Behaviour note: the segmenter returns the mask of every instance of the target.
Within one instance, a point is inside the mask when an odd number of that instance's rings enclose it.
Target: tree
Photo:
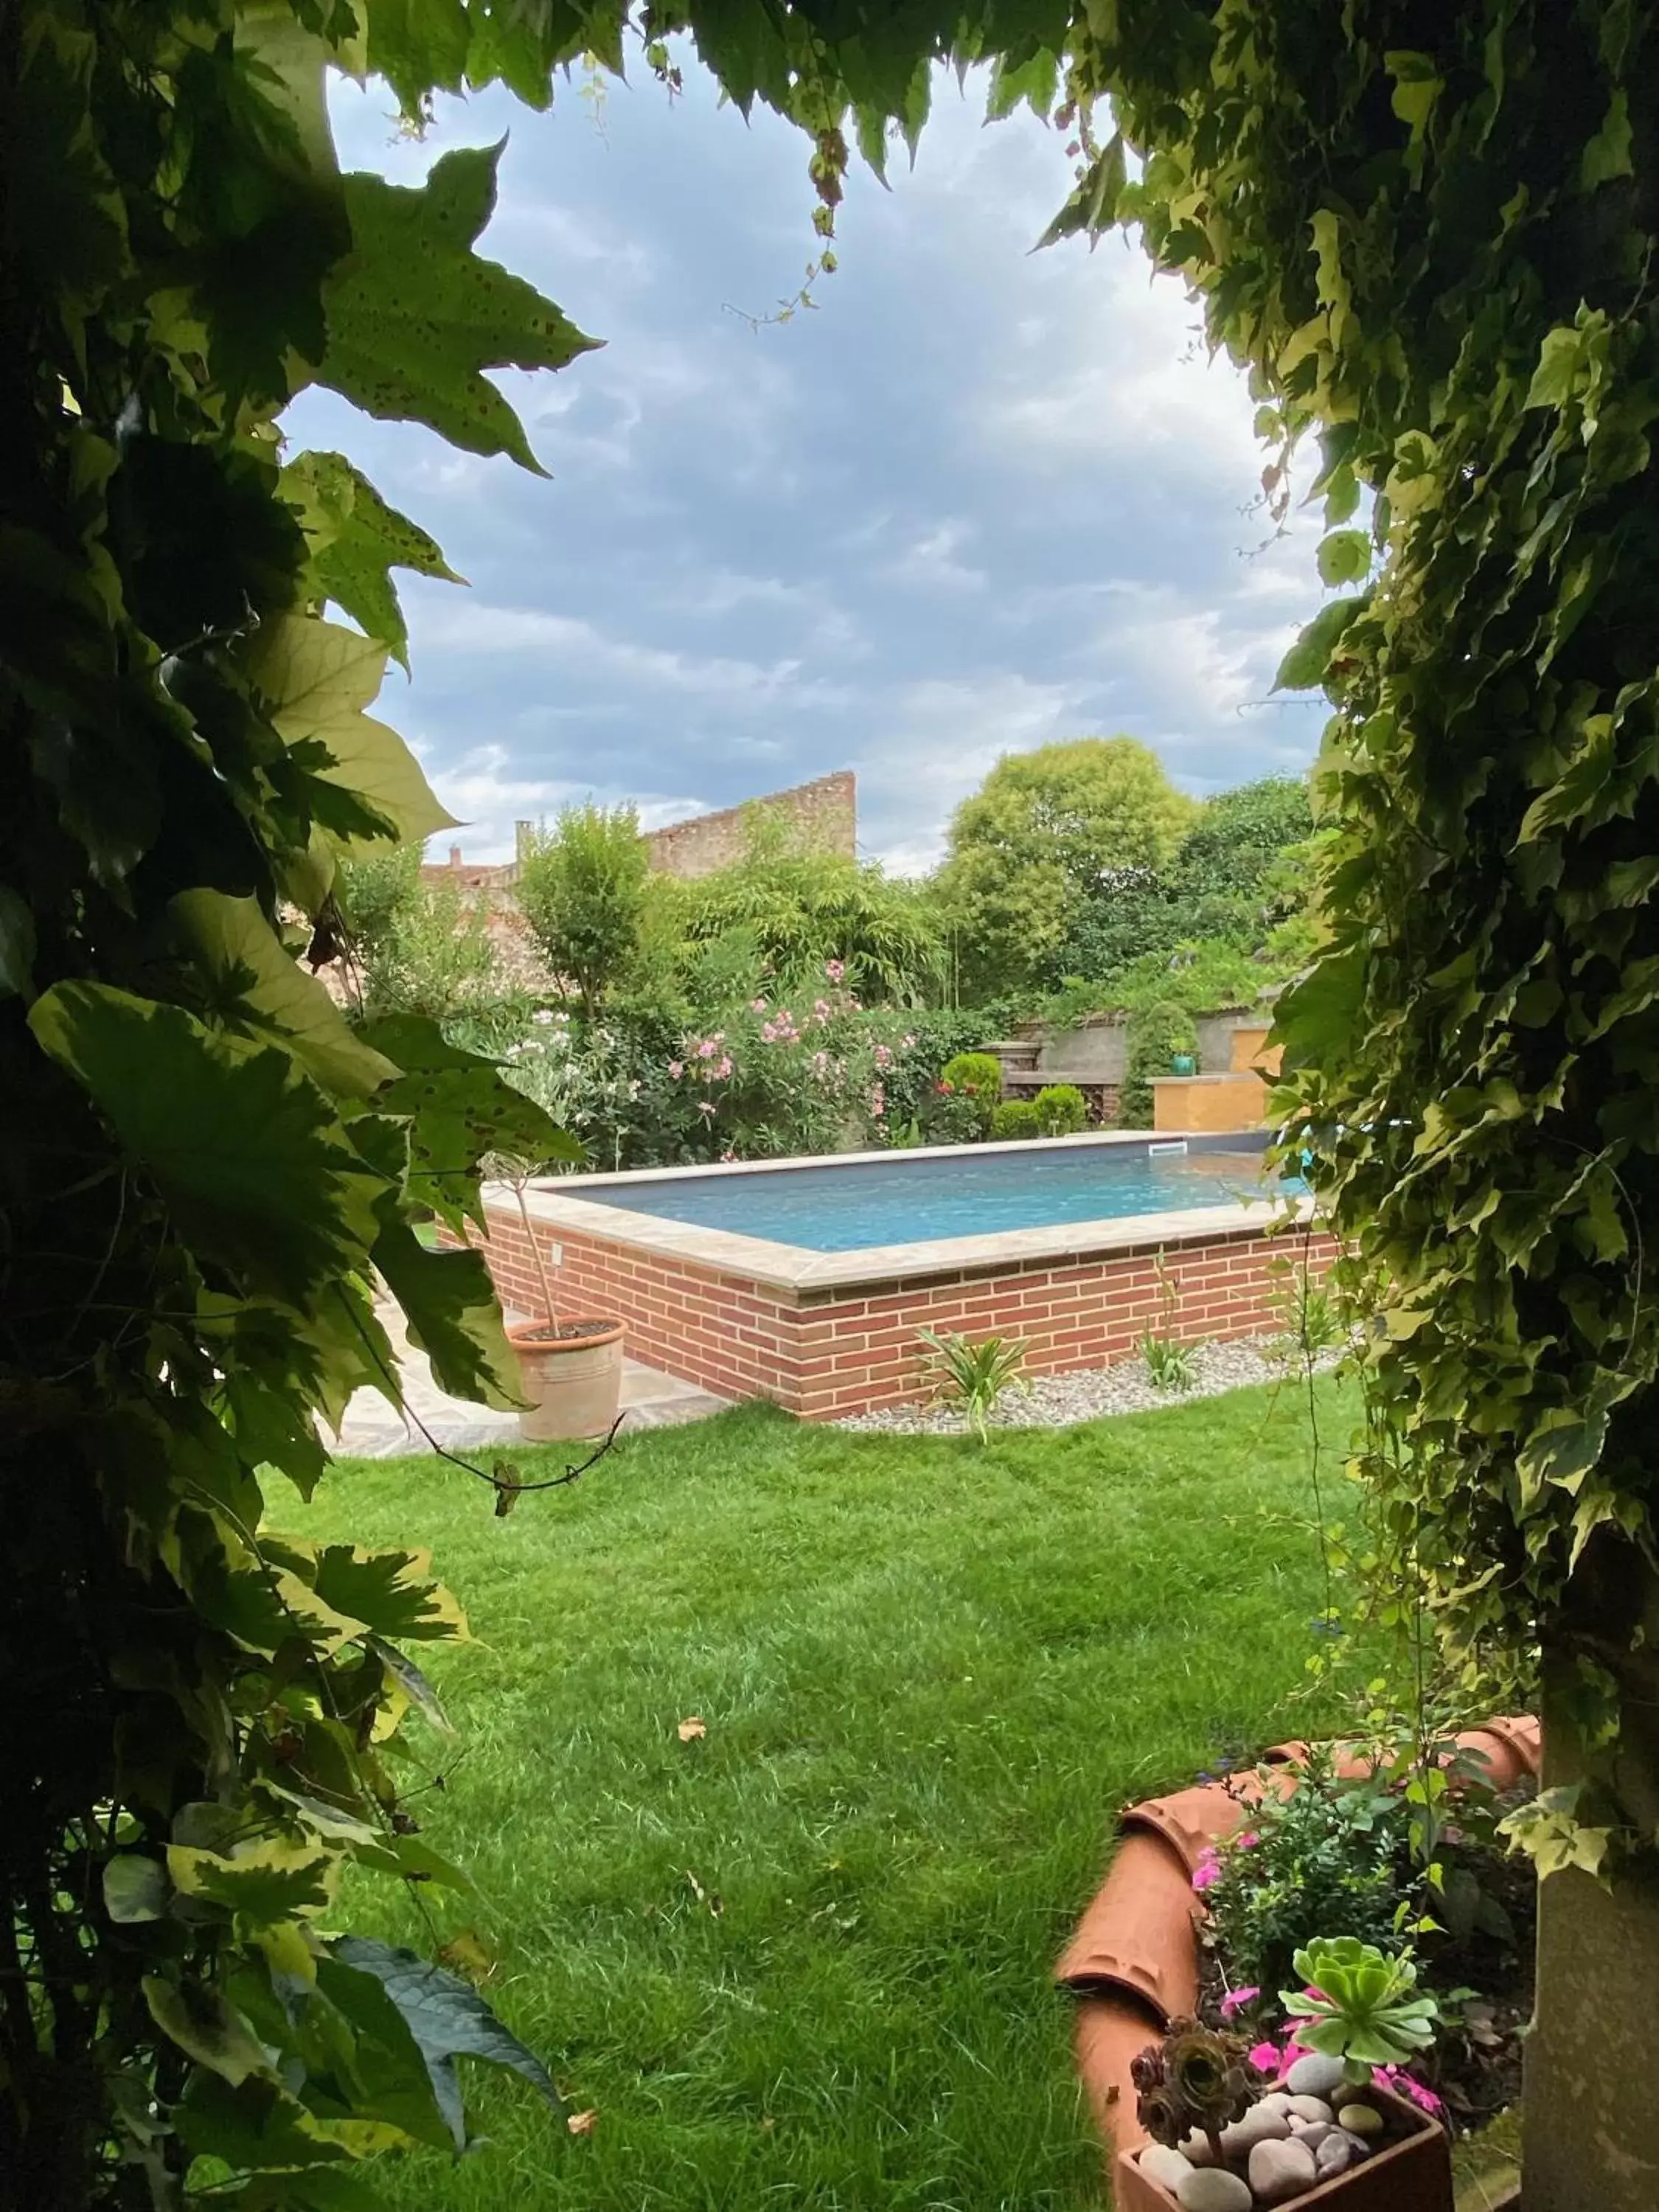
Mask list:
[[[576,988],[585,1018],[592,1019],[607,994],[624,982],[639,951],[650,879],[649,857],[632,805],[607,809],[591,804],[562,810],[555,832],[534,838],[522,860],[516,890],[518,900],[553,974],[568,979]]]
[[[429,884],[422,877],[422,848],[414,844],[368,851],[341,861],[337,895],[349,939],[349,972],[360,1012],[371,1020],[390,1013],[413,1012],[438,1021],[499,996],[501,981],[489,927],[489,910],[486,896],[467,901],[452,878]]]
[[[1310,871],[1287,864],[1287,855],[1312,836],[1313,822],[1307,783],[1301,779],[1268,778],[1222,792],[1203,804],[1167,868],[1119,871],[1084,905],[1053,958],[1051,974],[1056,984],[1069,977],[1105,982],[1136,959],[1197,940],[1210,941],[1246,953],[1261,950],[1273,929],[1302,905]]]
[[[939,892],[954,926],[963,990],[984,997],[1036,982],[1082,913],[1114,882],[1165,867],[1198,811],[1195,803],[1170,786],[1156,756],[1133,738],[1079,739],[1001,757],[978,792],[960,805],[951,823]]]

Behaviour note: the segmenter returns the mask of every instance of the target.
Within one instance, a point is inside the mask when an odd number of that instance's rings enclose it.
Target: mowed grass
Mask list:
[[[1188,1780],[1219,1745],[1260,1744],[1320,1717],[1295,1705],[1316,1603],[1305,1401],[1260,1390],[1057,1433],[1001,1433],[992,1442],[858,1436],[803,1426],[758,1406],[626,1443],[574,1487],[525,1498],[499,1521],[488,1488],[434,1459],[347,1463],[280,1525],[310,1536],[424,1545],[468,1608],[477,1643],[431,1658],[463,1745],[443,1787],[411,1798],[428,1838],[472,1870],[477,1899],[422,1887],[420,1905],[365,1881],[349,1898],[355,1924],[425,1946],[472,1930],[497,1958],[489,1997],[596,2125],[575,2138],[519,2082],[473,2069],[476,2122],[490,2145],[458,2165],[422,2155],[385,2173],[392,2201],[438,2212],[1051,2212],[1100,2203],[1099,2160],[1072,2081],[1068,2004],[1050,1985],[1051,1964],[1100,1876],[1112,1814],[1125,1802]],[[1340,1391],[1320,1385],[1325,1435],[1346,1433]],[[556,1471],[554,1454],[526,1451],[523,1473]],[[696,1715],[707,1736],[683,1744],[676,1724]]]

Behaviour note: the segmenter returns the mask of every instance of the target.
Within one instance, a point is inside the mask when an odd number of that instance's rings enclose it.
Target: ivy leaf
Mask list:
[[[471,252],[495,204],[496,168],[505,140],[491,149],[459,149],[438,161],[422,188],[398,187],[371,173],[353,173],[343,181],[355,249],[332,269],[324,291],[328,337],[318,379],[378,418],[422,421],[455,446],[482,454],[507,453],[526,469],[542,475],[514,410],[482,374],[486,368],[559,368],[597,345],[530,284]]]
[[[313,616],[289,614],[260,626],[247,653],[245,667],[279,734],[294,748],[314,741],[326,751],[320,778],[365,799],[402,842],[416,842],[455,821],[437,800],[413,754],[395,731],[363,712],[381,688],[387,657],[386,646]]]
[[[288,2178],[311,2166],[351,2160],[353,2152],[323,2135],[312,2114],[276,2083],[256,2077],[233,2087],[215,2073],[194,2073],[175,2111],[179,2139],[196,2157],[216,2157],[237,2171],[276,2169]]]
[[[415,117],[434,90],[460,93],[466,81],[469,52],[473,35],[465,0],[378,0],[367,12],[368,71],[384,77],[396,94],[405,113]]]
[[[1316,565],[1322,583],[1328,586],[1362,581],[1370,570],[1372,550],[1369,532],[1358,529],[1335,531],[1322,539],[1316,552]]]
[[[390,572],[394,566],[457,584],[465,581],[447,565],[441,549],[428,532],[388,504],[365,477],[338,453],[315,452],[301,454],[282,471],[283,494],[297,507],[310,548],[310,566],[320,595],[332,600],[371,638],[384,645],[407,672],[407,629]]]
[[[394,1064],[361,1042],[319,981],[307,975],[281,942],[255,900],[199,889],[177,896],[169,908],[179,935],[207,980],[211,1012],[219,1020],[254,1030],[294,1054],[325,1091],[337,1097],[366,1097],[401,1073]]]
[[[1125,188],[1127,172],[1123,138],[1119,132],[1095,155],[1082,179],[1040,238],[1037,251],[1052,245],[1065,237],[1084,232],[1092,240],[1116,220],[1121,197]]]
[[[191,2058],[235,2087],[252,2077],[276,2078],[269,2054],[248,2025],[219,1990],[197,1983],[176,1984],[155,1974],[143,1978],[143,1992],[155,2024]]]
[[[362,1937],[347,1936],[335,1942],[332,1954],[349,1967],[376,1978],[402,2015],[426,2062],[436,2101],[447,2119],[458,2149],[465,2147],[465,2123],[454,2059],[465,2055],[512,2069],[532,2084],[556,2113],[563,2114],[563,2101],[542,2063],[502,2025],[474,1988],[410,1951]]]
[[[1024,101],[1039,118],[1046,119],[1054,106],[1059,88],[1060,62],[1056,53],[1040,46],[1018,62],[1011,63],[1006,55],[998,55],[994,64],[986,112],[988,120],[1003,120]]]
[[[1538,359],[1523,404],[1528,409],[1565,405],[1575,390],[1584,349],[1584,333],[1574,326],[1560,325],[1550,331],[1542,341]]]
[[[234,1913],[240,1922],[250,1927],[270,1926],[325,1910],[332,1901],[341,1863],[335,1854],[314,1845],[269,1838],[240,1846],[226,1854],[173,1844],[167,1848],[167,1869],[179,1892]]]
[[[380,1206],[381,1230],[373,1250],[373,1261],[407,1319],[410,1342],[428,1356],[438,1386],[447,1394],[501,1409],[520,1409],[527,1403],[520,1387],[518,1364],[507,1340],[492,1281],[483,1255],[473,1249],[431,1251],[422,1245],[398,1209],[395,1195],[390,1193]]]
[[[1618,178],[1633,175],[1632,130],[1626,90],[1621,86],[1613,90],[1606,118],[1597,132],[1585,143],[1581,157],[1579,176],[1582,188],[1587,192]]]
[[[120,1854],[107,1862],[103,1870],[102,1885],[106,1907],[112,1922],[123,1925],[158,1921],[165,1911],[171,1889],[166,1870],[158,1861],[135,1854]]]
[[[1305,626],[1281,662],[1272,689],[1313,690],[1323,683],[1333,652],[1348,627],[1367,604],[1363,596],[1352,596],[1330,602]]]
[[[246,1285],[270,1285],[306,1306],[342,1274],[360,1269],[376,1231],[372,1203],[382,1184],[345,1144],[329,1103],[285,1052],[210,1030],[178,1006],[143,1000],[105,984],[70,981],[57,985],[36,1002],[27,1018],[39,1043],[88,1091],[131,1160],[149,1173],[173,1211],[177,1229],[204,1258],[232,1268]]]
[[[449,1592],[430,1577],[431,1554],[426,1551],[376,1550],[337,1544],[323,1548],[318,1555],[313,1586],[318,1597],[331,1608],[352,1618],[379,1637],[391,1640],[468,1640],[470,1635],[464,1613]]]
[[[354,2122],[366,2116],[396,2127],[417,2142],[446,2150],[454,2148],[448,2117],[440,2110],[424,2057],[402,2014],[376,1978],[349,1966],[327,1950],[317,1960],[318,1990],[325,2001],[340,2018],[355,2037],[353,2068],[358,2087],[352,2110]]]
[[[1529,1510],[1547,1482],[1574,1495],[1599,1460],[1605,1443],[1609,1409],[1606,1393],[1595,1391],[1583,1411],[1559,1407],[1540,1416],[1516,1460],[1522,1505]]]
[[[451,1739],[457,1734],[429,1678],[419,1665],[395,1645],[371,1634],[365,1641],[415,1707],[436,1731]]]
[[[458,1234],[468,1217],[485,1227],[477,1176],[480,1160],[493,1152],[538,1162],[579,1163],[586,1156],[579,1140],[559,1127],[542,1109],[503,1079],[496,1063],[447,1042],[436,1024],[423,1017],[400,1015],[367,1025],[364,1040],[405,1070],[404,1077],[376,1098],[381,1114],[407,1118],[409,1197],[430,1207]]]

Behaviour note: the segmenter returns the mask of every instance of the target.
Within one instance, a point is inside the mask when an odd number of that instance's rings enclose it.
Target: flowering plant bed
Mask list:
[[[1079,1991],[1079,2069],[1115,2154],[1114,2179],[1119,2205],[1162,2212],[1256,2212],[1267,2205],[1340,2203],[1344,2212],[1451,2212],[1450,2120],[1474,2124],[1510,2100],[1518,2081],[1517,2027],[1529,2008],[1530,1892],[1505,1863],[1493,1834],[1506,1802],[1537,1772],[1536,1724],[1498,1720],[1446,1746],[1407,1775],[1377,1778],[1374,1759],[1284,1746],[1255,1769],[1132,1808],[1109,1877],[1060,1964],[1060,1978]],[[1437,1922],[1410,1869],[1429,1842]]]

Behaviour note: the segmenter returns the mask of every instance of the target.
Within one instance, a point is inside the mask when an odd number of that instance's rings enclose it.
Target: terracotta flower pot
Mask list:
[[[509,1327],[507,1336],[519,1358],[523,1395],[532,1402],[520,1416],[520,1432],[527,1442],[599,1437],[608,1433],[617,1416],[623,1371],[623,1324],[611,1320],[590,1319],[561,1322],[556,1328],[544,1321]]]
[[[1133,2168],[1133,2154],[1146,2140],[1128,2069],[1134,2055],[1164,2032],[1172,2017],[1195,2010],[1198,1993],[1198,1929],[1203,1912],[1191,1884],[1203,1851],[1234,1834],[1264,1794],[1294,1790],[1310,1747],[1301,1743],[1274,1747],[1255,1772],[1236,1776],[1231,1785],[1205,1784],[1129,1808],[1121,1818],[1121,1839],[1103,1887],[1083,1917],[1056,1969],[1056,1978],[1079,1998],[1073,2045],[1079,2073],[1115,2166],[1119,2212],[1168,2212],[1176,2200]],[[1293,2207],[1340,2207],[1340,2212],[1452,2212],[1449,2152],[1443,2130],[1408,2103],[1376,2089],[1370,2094],[1411,2122],[1399,2143],[1294,2201]],[[1539,1724],[1530,1717],[1500,1717],[1456,1738],[1457,1746],[1484,1759],[1492,1786],[1501,1790],[1540,1770]],[[1346,1776],[1369,1771],[1370,1763],[1352,1749],[1338,1746],[1335,1769]]]
[[[1363,2094],[1384,2114],[1399,2137],[1346,2172],[1284,2203],[1284,2212],[1455,2212],[1449,2141],[1443,2128],[1406,2100],[1375,2086]],[[1138,2167],[1135,2152],[1121,2151],[1114,2165],[1114,2200],[1116,2212],[1181,2212],[1177,2198]]]

